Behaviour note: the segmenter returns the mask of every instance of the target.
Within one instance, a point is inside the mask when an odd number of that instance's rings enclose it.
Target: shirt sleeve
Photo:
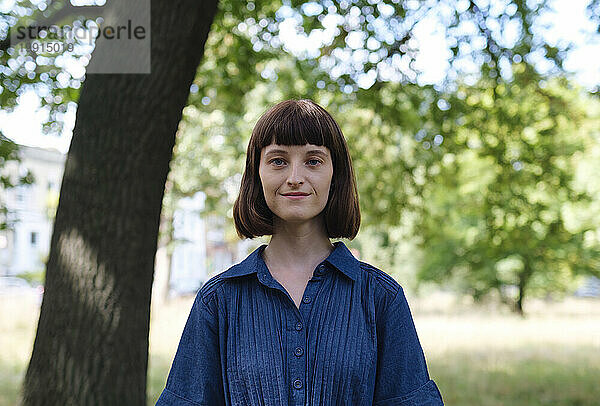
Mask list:
[[[374,401],[374,406],[438,406],[443,405],[442,397],[434,381],[430,379],[423,351],[419,341],[411,313],[402,288],[398,285],[398,290],[392,301],[382,305],[381,314],[377,316],[377,324],[378,354]]]
[[[181,337],[177,351],[167,380],[166,386],[155,406],[216,406],[225,404],[221,370],[218,330],[218,323],[216,317],[216,309],[211,312],[210,308],[202,301],[200,292],[196,297]]]

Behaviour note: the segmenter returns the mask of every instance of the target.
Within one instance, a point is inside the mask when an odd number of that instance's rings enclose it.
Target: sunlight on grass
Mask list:
[[[491,305],[480,307],[459,303],[450,295],[436,294],[427,299],[411,300],[411,306],[415,311],[415,322],[428,362],[431,377],[436,381],[447,405],[499,406],[504,405],[518,406],[541,405],[595,405],[600,394],[597,380],[600,375],[600,300],[569,298],[559,303],[532,300],[527,308],[528,314],[525,319],[510,313],[500,306]]]
[[[148,405],[154,405],[164,387],[169,369],[177,348],[178,343],[193,302],[193,297],[175,299],[163,304],[153,304],[151,316],[150,337],[150,346],[148,382]]]
[[[531,300],[526,309],[528,316],[523,319],[506,311],[503,307],[491,304],[475,306],[465,299],[457,300],[450,294],[436,293],[419,298],[407,296],[427,360],[431,377],[436,381],[447,405],[472,406],[526,406],[539,405],[578,406],[596,405],[600,394],[597,378],[600,374],[600,300],[570,298],[560,303]],[[0,352],[0,406],[14,405],[31,351],[38,314],[38,305],[34,298],[12,297],[0,297],[0,344],[4,350]],[[184,325],[193,301],[193,296],[154,305],[152,313],[148,381],[148,404],[153,406],[163,387]]]
[[[0,353],[0,405],[5,406],[16,404],[19,391],[29,359],[33,345],[34,334],[39,314],[37,297],[30,295],[6,295],[0,297],[0,348],[4,349]]]

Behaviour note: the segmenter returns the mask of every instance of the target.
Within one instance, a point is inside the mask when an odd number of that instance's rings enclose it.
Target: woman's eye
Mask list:
[[[314,166],[316,166],[320,164],[321,162],[320,160],[316,159],[312,159],[308,161],[309,165]]]
[[[275,166],[280,166],[284,164],[284,161],[283,160],[279,158],[276,158],[272,160],[271,159],[271,163],[277,165]]]

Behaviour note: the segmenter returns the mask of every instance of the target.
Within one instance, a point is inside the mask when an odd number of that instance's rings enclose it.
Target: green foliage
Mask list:
[[[15,171],[10,171],[9,166],[14,163],[18,164],[20,162],[20,158],[18,154],[18,145],[16,144],[6,137],[0,132],[0,192],[18,186],[32,184],[34,181],[33,175],[29,170],[24,174],[15,174]],[[6,202],[0,199],[0,230],[3,230],[10,226],[9,217],[9,212],[6,206]]]
[[[451,24],[459,24],[469,17],[479,22],[480,34],[490,36],[477,85],[457,84],[442,93],[431,86],[412,85],[408,79],[388,81],[380,76],[367,90],[353,86],[349,93],[343,92],[353,75],[334,77],[322,65],[332,50],[326,46],[318,57],[292,57],[271,41],[254,45],[281,21],[268,19],[269,11],[224,3],[208,41],[205,56],[181,124],[170,179],[174,182],[171,191],[185,197],[201,190],[207,193],[207,211],[231,217],[231,206],[236,196],[244,164],[245,149],[254,123],[263,110],[282,99],[308,97],[329,109],[344,130],[355,166],[363,216],[363,229],[353,244],[364,256],[412,285],[417,282],[407,269],[415,269],[423,260],[418,279],[442,282],[452,279],[463,290],[479,298],[494,288],[502,292],[509,301],[507,288],[525,281],[522,294],[567,291],[575,273],[592,270],[595,256],[589,236],[594,224],[578,231],[568,227],[563,219],[566,211],[580,213],[589,207],[589,199],[570,184],[574,168],[567,165],[575,151],[581,156],[589,125],[587,99],[563,81],[544,80],[530,64],[514,63],[500,71],[500,60],[534,51],[531,29],[536,20],[524,2],[516,2],[524,26],[520,36],[511,49],[490,40],[495,35],[479,18],[493,12],[473,7]],[[305,33],[319,26],[320,20],[301,11]],[[546,53],[560,67],[561,49],[545,47]],[[575,262],[573,254],[589,260]],[[585,235],[588,248],[582,249]],[[457,59],[467,55],[457,51]],[[234,236],[232,223],[228,235]]]
[[[548,1],[507,0],[500,8],[496,2],[462,1],[382,1],[364,0],[300,2],[221,1],[181,122],[163,204],[163,218],[170,219],[178,199],[203,191],[207,196],[205,213],[231,217],[231,207],[237,194],[250,133],[259,115],[274,103],[287,98],[312,98],[331,112],[344,130],[355,166],[363,217],[362,230],[354,244],[367,259],[414,285],[416,281],[411,271],[422,262],[418,278],[443,283],[450,280],[477,298],[496,288],[509,299],[506,286],[522,286],[520,295],[567,290],[573,275],[597,269],[598,224],[589,213],[600,210],[589,198],[600,191],[585,184],[590,176],[575,180],[577,165],[595,167],[590,155],[598,143],[590,138],[597,103],[560,77],[569,42],[547,43],[538,34],[540,20],[549,8]],[[59,130],[60,116],[70,101],[77,101],[81,80],[65,71],[61,59],[46,55],[38,59],[10,46],[4,37],[0,53],[3,80],[0,84],[0,103],[10,109],[25,90],[34,88],[50,112],[49,129]],[[440,22],[452,55],[444,86],[422,86],[414,62],[419,49],[414,37],[414,26],[427,18]],[[10,12],[0,17],[1,37],[9,27],[56,15],[66,3],[56,0],[37,2],[19,0]],[[290,29],[317,47],[297,49],[282,39]],[[597,1],[593,0],[587,9],[595,22]],[[536,63],[547,65],[543,77],[535,69]],[[235,239],[231,220],[226,235]],[[170,236],[168,220],[160,232]]]
[[[521,312],[523,298],[528,294],[563,293],[569,290],[576,274],[597,274],[600,267],[600,243],[596,231],[600,225],[597,221],[568,221],[575,211],[587,210],[592,204],[591,195],[574,183],[575,165],[586,152],[585,146],[593,141],[593,123],[598,121],[598,107],[590,108],[596,101],[564,79],[556,77],[542,82],[524,63],[513,66],[514,76],[513,81],[491,84],[483,78],[476,86],[459,86],[457,92],[444,96],[451,108],[436,114],[444,140],[439,163],[428,167],[429,177],[424,193],[421,218],[417,227],[425,257],[419,278],[439,281],[451,280],[463,290],[479,298],[495,288]],[[516,295],[510,295],[510,287],[516,288]]]
[[[67,16],[56,21],[51,17],[60,15],[60,11],[68,5],[70,1],[60,0],[43,0],[39,1],[23,0],[16,0],[8,12],[0,13],[0,72],[2,72],[2,82],[0,82],[0,104],[4,110],[12,110],[18,102],[18,97],[27,91],[34,91],[39,98],[42,108],[48,112],[48,118],[43,127],[44,131],[52,133],[58,133],[62,132],[63,116],[67,110],[69,102],[77,102],[79,95],[79,90],[84,78],[78,75],[71,69],[66,69],[67,63],[75,62],[82,64],[85,57],[81,50],[76,50],[62,54],[44,53],[39,54],[31,51],[30,43],[11,44],[9,35],[12,28],[36,23],[42,26],[44,22],[60,25],[67,24],[72,25],[75,20],[82,22],[86,21],[76,16]],[[50,36],[45,39],[50,41]]]
[[[16,144],[6,137],[0,132],[0,168],[4,167],[8,161],[19,161],[18,148],[17,144]],[[9,174],[3,173],[0,177],[0,186],[5,189],[15,186],[14,181]]]
[[[219,97],[224,102],[229,98],[228,111],[240,113],[239,97],[252,88],[260,76],[273,80],[278,75],[264,62],[277,54],[290,53],[290,45],[283,42],[282,32],[291,29],[317,47],[313,49],[296,50],[294,56],[309,62],[307,66],[319,69],[329,92],[341,91],[351,93],[384,82],[416,83],[418,72],[414,65],[419,46],[414,37],[415,25],[424,20],[438,21],[444,30],[452,54],[449,81],[462,74],[465,63],[486,64],[490,74],[498,78],[503,74],[500,67],[515,58],[522,60],[534,55],[537,60],[560,69],[569,43],[551,46],[535,36],[533,28],[543,12],[550,9],[546,1],[528,2],[521,0],[508,0],[501,8],[493,3],[457,0],[415,2],[407,0],[346,0],[338,2],[323,0],[313,2],[285,1],[253,2],[231,0],[219,2],[219,14],[212,25],[210,51],[205,54],[204,65],[199,70],[197,97],[191,95],[190,102],[197,105],[203,97],[214,98],[216,94],[204,92],[207,82],[212,90],[221,90]],[[66,0],[17,0],[0,15],[0,66],[3,76],[0,86],[0,103],[6,110],[16,106],[18,96],[29,90],[35,90],[49,115],[45,130],[59,132],[68,103],[77,101],[84,76],[65,66],[85,65],[89,48],[77,43],[73,51],[62,54],[39,54],[31,50],[26,41],[11,45],[9,33],[16,27],[34,24],[40,26],[85,24],[90,21],[81,8],[74,7]],[[512,42],[503,41],[503,33],[515,30],[517,40]],[[593,20],[596,16],[596,0],[587,7]]]

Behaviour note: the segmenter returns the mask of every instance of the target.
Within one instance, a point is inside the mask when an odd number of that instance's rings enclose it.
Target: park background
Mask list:
[[[205,228],[218,228],[223,243],[240,256],[267,239],[259,239],[239,248],[231,217],[252,125],[267,107],[286,98],[311,98],[331,112],[345,133],[355,167],[363,220],[358,238],[348,243],[362,258],[391,274],[405,288],[430,369],[447,405],[594,405],[600,395],[600,299],[580,288],[600,275],[600,125],[600,7],[598,1],[374,1],[258,2],[221,1],[213,10],[184,1],[177,7],[153,1],[153,70],[148,76],[85,74],[91,48],[83,46],[68,54],[30,56],[4,40],[0,51],[2,147],[0,151],[2,231],[8,235],[14,225],[4,197],[37,181],[33,175],[18,170],[20,144],[70,149],[60,192],[46,200],[49,220],[57,220],[46,266],[20,275],[35,283],[46,282],[43,305],[37,293],[0,295],[1,356],[0,361],[0,404],[13,405],[24,388],[26,404],[93,404],[153,404],[160,393],[194,296],[168,295],[168,277],[154,275],[155,263],[176,250],[173,222],[179,201],[202,193]],[[65,3],[54,1],[3,1],[0,34],[28,19],[51,18]],[[223,270],[200,264],[207,276]],[[169,21],[181,22],[166,30]]]

